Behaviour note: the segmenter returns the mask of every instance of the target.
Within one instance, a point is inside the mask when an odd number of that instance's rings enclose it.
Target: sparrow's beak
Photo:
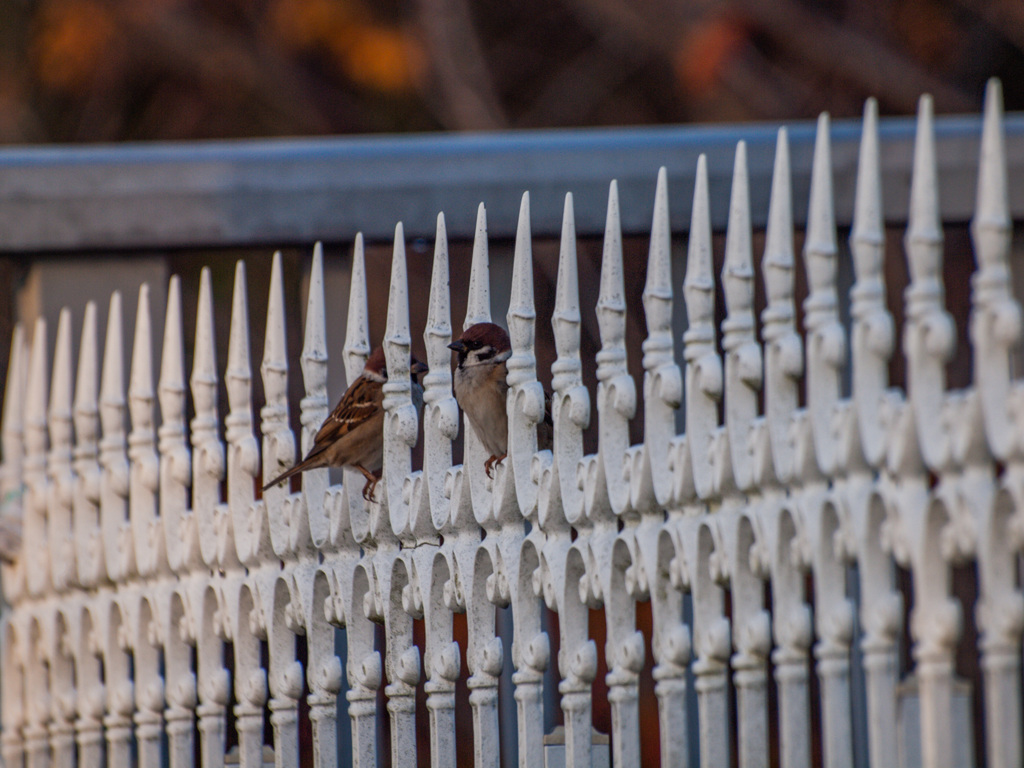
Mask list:
[[[465,352],[466,348],[465,344],[460,340],[456,340],[448,345],[448,348],[460,354]]]
[[[425,373],[429,371],[429,366],[415,359],[413,359],[410,366],[410,374],[413,376],[417,376]]]

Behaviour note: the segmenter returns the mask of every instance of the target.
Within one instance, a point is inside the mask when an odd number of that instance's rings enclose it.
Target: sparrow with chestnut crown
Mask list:
[[[306,470],[328,467],[349,467],[359,470],[367,480],[362,492],[363,499],[371,500],[380,475],[383,454],[384,398],[383,385],[388,380],[385,355],[382,347],[376,347],[370,355],[362,372],[348,388],[316,434],[312,446],[304,459],[263,486],[264,491]],[[423,390],[417,379],[418,375],[428,370],[427,366],[413,358],[410,365],[413,400],[419,410],[422,403]]]
[[[508,442],[508,420],[506,407],[507,383],[507,361],[511,355],[511,343],[506,331],[495,323],[484,322],[471,325],[459,338],[448,346],[457,353],[458,361],[453,380],[453,390],[456,399],[485,450],[490,454],[484,465],[489,478],[492,473],[493,465],[506,457]],[[544,420],[538,427],[538,449],[545,450],[552,446],[552,422],[548,406]]]

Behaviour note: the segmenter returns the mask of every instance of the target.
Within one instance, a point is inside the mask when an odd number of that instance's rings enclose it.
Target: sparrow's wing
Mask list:
[[[325,450],[353,430],[371,418],[383,408],[383,387],[381,382],[372,380],[366,376],[360,376],[344,394],[317,433],[307,459]]]

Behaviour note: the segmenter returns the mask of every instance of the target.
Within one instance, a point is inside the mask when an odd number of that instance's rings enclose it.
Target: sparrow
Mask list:
[[[263,486],[264,491],[296,474],[312,469],[327,467],[349,467],[359,470],[367,480],[362,492],[363,499],[372,500],[382,464],[383,447],[384,401],[383,385],[387,381],[386,360],[382,347],[376,347],[370,355],[361,374],[348,388],[316,434],[312,446],[304,459]],[[413,358],[410,367],[414,402],[422,404],[422,390],[416,376],[428,370],[427,366]]]
[[[506,331],[494,323],[485,322],[475,324],[465,330],[462,336],[448,345],[459,356],[453,379],[453,393],[483,447],[490,454],[484,465],[487,475],[491,478],[493,465],[507,456],[508,424],[506,405],[507,383],[507,363],[512,351],[509,337]],[[538,448],[542,450],[552,447],[552,423],[549,406],[550,398],[546,398],[545,418],[538,430]]]

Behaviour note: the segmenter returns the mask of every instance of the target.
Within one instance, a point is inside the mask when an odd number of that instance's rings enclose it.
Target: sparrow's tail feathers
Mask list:
[[[311,460],[314,457],[307,457],[306,459],[293,466],[263,486],[263,492],[274,486],[284,482],[293,476],[302,472],[308,469],[312,469],[318,466],[315,462]]]

